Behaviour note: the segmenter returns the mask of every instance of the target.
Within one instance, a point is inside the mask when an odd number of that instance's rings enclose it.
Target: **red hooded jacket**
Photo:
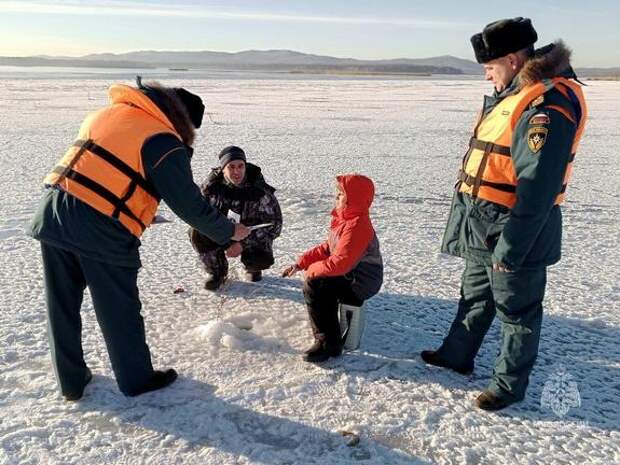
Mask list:
[[[374,197],[374,186],[372,180],[363,175],[349,175],[337,176],[337,182],[346,195],[346,206],[342,209],[334,209],[331,214],[332,218],[328,239],[323,243],[305,252],[297,261],[298,267],[306,271],[306,278],[311,279],[319,277],[342,276],[354,270],[363,258],[367,256],[371,243],[376,242],[376,235],[369,216],[369,210]],[[380,273],[379,288],[382,281],[382,275],[383,267],[377,241],[372,266],[380,266]]]

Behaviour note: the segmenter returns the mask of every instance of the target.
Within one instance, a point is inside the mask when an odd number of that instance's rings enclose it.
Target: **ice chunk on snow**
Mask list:
[[[194,331],[198,338],[207,342],[211,345],[215,346],[219,345],[226,323],[222,321],[211,321],[196,328]]]
[[[225,347],[234,350],[241,351],[256,350],[269,351],[279,349],[282,345],[279,339],[275,337],[264,337],[250,331],[254,326],[254,322],[259,317],[255,314],[249,313],[240,315],[221,321],[212,321],[195,328],[194,332],[198,339],[206,342],[213,348]]]
[[[245,313],[227,319],[226,321],[230,322],[236,327],[242,330],[247,330],[247,331],[251,330],[254,326],[254,322],[260,317],[254,313]]]
[[[240,338],[232,336],[228,334],[224,334],[221,340],[221,345],[230,349],[242,351],[248,350],[248,345]]]

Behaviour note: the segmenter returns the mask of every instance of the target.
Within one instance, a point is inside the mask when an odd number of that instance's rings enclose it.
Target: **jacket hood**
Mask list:
[[[350,174],[346,175],[337,176],[337,182],[346,195],[347,202],[345,207],[340,211],[334,209],[335,213],[340,215],[345,218],[350,218],[362,215],[368,215],[374,196],[375,190],[373,181],[369,178],[365,176],[357,174]]]
[[[557,41],[535,51],[534,56],[527,61],[516,77],[519,89],[536,83],[542,80],[561,76],[570,79],[576,79],[576,75],[570,64],[571,50],[565,45],[563,41]]]
[[[191,146],[195,137],[195,132],[189,116],[185,107],[174,91],[163,87],[156,83],[149,83],[149,87],[144,91],[130,86],[119,84],[112,85],[108,91],[109,99],[112,104],[127,104],[140,108],[178,134],[186,145]]]

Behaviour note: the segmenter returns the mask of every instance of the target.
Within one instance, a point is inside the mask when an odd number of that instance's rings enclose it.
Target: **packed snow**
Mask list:
[[[83,336],[86,359],[95,376],[80,402],[66,403],[57,391],[48,351],[42,270],[37,242],[23,234],[43,191],[41,180],[75,137],[84,114],[105,104],[109,75],[62,79],[43,76],[23,78],[5,76],[0,81],[0,263],[0,465],[17,464],[446,464],[620,464],[620,190],[620,83],[591,81],[586,91],[591,113],[564,209],[565,228],[562,262],[550,269],[540,352],[525,401],[498,413],[486,413],[472,407],[472,400],[488,382],[499,345],[499,326],[496,322],[486,338],[471,378],[424,365],[418,352],[438,347],[455,313],[463,262],[438,252],[456,173],[477,111],[490,84],[472,80],[390,80],[166,79],[165,84],[185,87],[204,97],[209,115],[199,133],[193,164],[195,179],[202,182],[221,148],[232,143],[244,148],[250,160],[261,166],[268,181],[275,186],[284,213],[284,231],[275,244],[276,264],[260,283],[244,283],[242,265],[233,259],[229,280],[219,293],[204,291],[204,275],[187,238],[187,227],[163,204],[159,213],[172,222],[156,224],[144,234],[139,284],[148,338],[156,368],[175,367],[181,376],[170,388],[135,398],[124,397],[117,388],[89,297],[83,304]],[[372,213],[385,261],[385,283],[380,294],[367,303],[366,329],[360,349],[318,366],[303,363],[299,355],[311,340],[299,279],[281,279],[278,273],[302,251],[325,238],[334,194],[334,176],[348,172],[366,173],[376,181],[377,193]]]

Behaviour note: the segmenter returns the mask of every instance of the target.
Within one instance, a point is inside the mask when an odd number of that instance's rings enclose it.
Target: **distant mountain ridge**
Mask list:
[[[195,67],[204,66],[268,66],[272,65],[287,66],[334,66],[345,67],[358,66],[363,67],[374,66],[378,67],[389,66],[417,66],[443,68],[453,68],[465,74],[481,74],[480,65],[472,61],[447,55],[443,56],[419,59],[404,58],[383,60],[365,60],[350,58],[342,58],[298,52],[289,50],[248,50],[239,52],[223,52],[201,51],[191,52],[141,51],[118,54],[91,54],[81,58],[85,60],[135,61],[152,64],[182,65]]]
[[[80,57],[57,57],[44,55],[28,57],[0,57],[0,65],[31,66],[70,66],[83,67],[146,68],[167,67],[197,69],[265,70],[297,72],[341,72],[451,74],[481,75],[483,71],[481,65],[473,61],[449,55],[417,59],[405,58],[382,60],[365,60],[350,58],[341,58],[305,53],[289,50],[249,50],[238,52],[192,51],[166,51],[145,50],[118,54],[110,53],[91,54]],[[577,74],[584,77],[611,77],[620,75],[620,68],[577,68]]]
[[[68,67],[81,67],[104,68],[155,68],[154,66],[133,62],[128,62],[120,60],[116,61],[94,60],[85,60],[78,58],[61,57],[63,58],[36,56],[38,57],[0,57],[0,65],[9,66],[23,66],[28,67],[35,66]]]
[[[199,69],[204,68],[219,68],[239,70],[254,69],[288,71],[345,71],[441,74],[480,74],[480,66],[474,62],[450,56],[446,56],[418,59],[363,60],[350,58],[341,58],[311,54],[287,50],[250,50],[238,52],[188,51],[163,51],[146,50],[118,54],[108,53],[91,54],[76,58],[47,56],[25,57],[0,57],[0,64],[23,66],[68,66],[148,68],[159,67],[167,67]]]

